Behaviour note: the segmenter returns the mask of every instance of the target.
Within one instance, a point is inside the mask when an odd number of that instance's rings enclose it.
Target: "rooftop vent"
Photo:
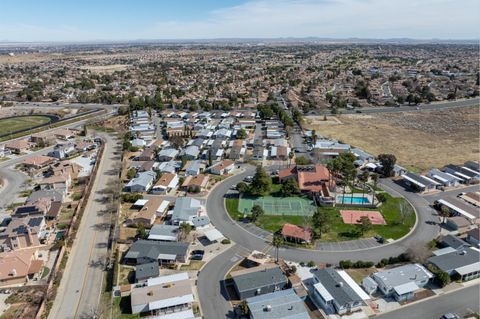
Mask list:
[[[264,309],[265,312],[271,312],[272,308],[271,305],[266,305]]]

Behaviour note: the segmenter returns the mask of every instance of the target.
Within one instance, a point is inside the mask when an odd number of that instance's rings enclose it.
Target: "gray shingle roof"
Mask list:
[[[159,276],[159,266],[157,261],[153,262],[147,263],[144,264],[138,265],[137,264],[135,274],[136,280],[141,280]]]
[[[413,281],[413,282],[431,278],[432,274],[422,266],[418,264],[408,264],[401,266],[378,272],[373,274],[377,282],[383,282],[387,286],[396,287]]]
[[[189,244],[181,242],[165,242],[145,240],[139,240],[132,244],[129,250],[125,256],[128,259],[149,258],[153,260],[156,260],[160,254],[168,254],[175,255],[179,256],[186,255],[188,250]]]
[[[273,267],[275,268],[264,269],[254,272],[243,274],[233,277],[233,279],[240,293],[241,292],[248,291],[267,286],[285,283],[288,280],[279,267]]]
[[[325,268],[327,269],[315,270],[311,273],[316,277],[335,300],[338,304],[343,306],[348,303],[355,302],[362,302],[362,299],[334,269],[330,268]]]
[[[255,319],[308,319],[310,318],[303,302],[295,293],[293,289],[285,290],[246,299],[252,318]]]
[[[176,200],[172,216],[172,220],[179,220],[186,221],[191,220],[192,217],[197,215],[198,210],[201,206],[201,202],[196,199],[188,197],[181,197]]]
[[[479,262],[480,258],[480,252],[476,250],[470,248],[463,251],[457,251],[445,254],[438,256],[434,256],[428,259],[428,262],[433,264],[442,270],[447,272],[452,270]]]

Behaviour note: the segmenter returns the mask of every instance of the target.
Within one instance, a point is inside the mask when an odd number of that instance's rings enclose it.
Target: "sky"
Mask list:
[[[304,37],[339,38],[368,38],[375,39],[398,38],[429,39],[480,39],[480,0],[474,0],[127,0],[0,0],[0,41],[25,42],[58,41],[83,41],[169,39],[261,38]]]

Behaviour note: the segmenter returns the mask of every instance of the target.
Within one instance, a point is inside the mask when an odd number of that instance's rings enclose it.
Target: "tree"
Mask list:
[[[409,259],[413,262],[415,262],[423,264],[425,261],[431,254],[430,250],[427,245],[412,244],[407,248],[406,253]]]
[[[372,229],[372,224],[368,216],[362,216],[360,219],[360,224],[358,224],[358,226],[362,235],[366,232]]]
[[[147,237],[147,233],[143,224],[141,224],[141,223],[137,225],[137,237],[141,239],[145,239]]]
[[[251,219],[254,223],[260,216],[264,215],[264,211],[262,207],[261,206],[256,204],[256,205],[253,206],[251,210]]]
[[[393,170],[396,163],[396,159],[395,155],[391,154],[382,154],[378,155],[378,160],[379,160],[382,167],[382,174],[386,177],[391,177],[393,174]]]
[[[209,149],[208,152],[208,163],[209,167],[211,167],[213,162],[212,163],[212,158],[211,149]]]
[[[441,287],[445,287],[447,285],[451,282],[451,279],[448,273],[446,272],[441,271],[437,273],[436,272],[436,277],[437,281]]]
[[[284,241],[283,237],[277,234],[273,236],[272,242],[272,246],[275,247],[276,257],[276,263],[280,262],[279,261],[279,248],[283,245]]]
[[[283,197],[289,197],[293,195],[300,194],[300,189],[298,184],[296,180],[292,178],[290,178],[288,179],[282,183],[282,186],[280,191]]]
[[[127,114],[127,110],[125,106],[121,105],[123,106],[119,106],[118,111],[117,111],[119,115],[123,115]]]
[[[366,184],[368,180],[369,176],[369,172],[368,171],[364,171],[358,178],[361,183],[363,184],[362,187],[362,200],[365,196],[365,188],[367,187]]]
[[[371,176],[371,178],[373,182],[373,188],[372,205],[374,205],[375,204],[376,192],[377,185],[379,177],[380,176],[376,173],[372,173]]]
[[[248,192],[249,188],[249,186],[244,182],[239,182],[236,187],[238,192],[242,194]]]
[[[439,216],[440,216],[442,220],[442,224],[444,224],[446,221],[449,216],[450,218],[450,210],[447,206],[443,205],[440,207]]]
[[[299,156],[295,158],[295,163],[298,165],[306,165],[310,164],[310,160],[307,158],[303,156]]]
[[[253,195],[263,196],[268,194],[270,191],[272,182],[270,176],[268,176],[266,172],[262,166],[258,166],[257,168],[250,187],[250,193]]]
[[[313,233],[315,238],[321,238],[322,234],[328,231],[330,227],[331,221],[331,217],[329,213],[320,208],[313,214],[311,222]]]
[[[137,173],[135,168],[130,168],[127,172],[127,178],[129,179],[133,179],[136,175]]]
[[[180,224],[179,229],[179,236],[181,240],[185,239],[190,233],[192,229],[192,225],[188,223],[184,222]]]
[[[312,130],[311,132],[312,144],[315,145],[316,145],[317,137],[316,130]]]
[[[289,165],[288,165],[290,168],[291,162],[294,157],[295,156],[293,151],[290,151],[288,155],[289,161]]]
[[[245,129],[241,128],[237,131],[236,136],[239,139],[243,139],[247,138],[247,133]]]

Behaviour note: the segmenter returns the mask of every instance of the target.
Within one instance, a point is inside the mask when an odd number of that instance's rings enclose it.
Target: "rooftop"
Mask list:
[[[251,317],[254,319],[308,319],[310,318],[303,302],[295,293],[293,289],[285,290],[250,298],[246,300],[251,313]]]

